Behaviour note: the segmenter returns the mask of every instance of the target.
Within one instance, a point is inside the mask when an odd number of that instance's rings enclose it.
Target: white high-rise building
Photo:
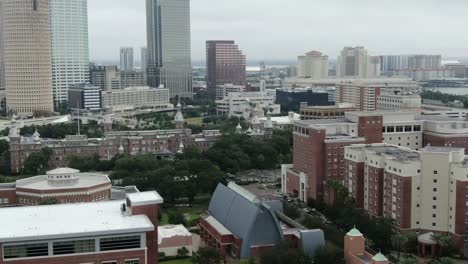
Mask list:
[[[148,85],[152,87],[157,87],[163,85],[170,90],[171,98],[178,97],[193,98],[191,57],[190,22],[190,0],[147,0],[146,4],[147,14],[147,25],[148,71]]]
[[[324,79],[328,78],[328,56],[324,55],[317,51],[312,51],[298,57],[298,77],[301,78]]]
[[[337,69],[337,77],[346,77],[367,78],[376,77],[372,75],[373,71],[371,69],[371,59],[367,51],[364,47],[345,47],[341,52],[338,58]]]
[[[50,14],[50,0],[1,0],[0,18],[1,30],[0,35],[2,39],[3,60],[6,92],[7,111],[19,115],[42,115],[53,111],[52,76]]]
[[[121,47],[120,50],[120,70],[123,71],[132,71],[134,68],[134,51],[132,47]]]
[[[87,0],[50,0],[51,31],[52,49],[52,77],[54,101],[56,105],[61,102],[66,102],[68,98],[68,89],[71,85],[83,83],[88,83],[90,79],[89,68],[89,54],[88,29]]]

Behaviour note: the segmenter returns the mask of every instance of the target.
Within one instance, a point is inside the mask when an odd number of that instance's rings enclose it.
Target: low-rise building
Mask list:
[[[229,257],[236,259],[252,257],[257,257],[264,253],[269,251],[284,240],[292,241],[294,245],[304,251],[305,254],[312,256],[317,248],[325,245],[323,230],[308,230],[283,215],[282,201],[277,200],[273,201],[262,200],[241,187],[232,182],[227,186],[219,184],[211,199],[208,211],[208,215],[202,217],[200,224],[200,234],[201,238],[207,245],[217,249],[223,259]]]
[[[170,109],[174,105],[170,104],[169,89],[161,88],[139,87],[131,87],[123,89],[107,91],[103,92],[102,97],[103,103],[103,107],[111,109],[126,109],[130,108],[135,109]]]
[[[234,93],[230,93],[221,100],[216,100],[217,108],[217,115],[224,115],[240,117],[246,119],[250,119],[253,113],[255,107],[267,108],[271,110],[272,114],[276,115],[281,113],[281,109],[280,105],[276,104],[272,96],[271,96],[266,92],[252,92]]]
[[[402,92],[398,91],[394,91],[392,92],[385,92],[380,95],[377,99],[377,109],[375,110],[382,111],[405,111],[412,112],[417,114],[421,114],[421,100],[422,102],[421,96],[417,93]]]
[[[276,102],[281,105],[282,111],[297,111],[300,109],[301,103],[305,103],[308,105],[320,106],[335,105],[335,89],[331,87],[327,88],[285,88],[276,90]]]
[[[69,168],[59,168],[47,172],[46,175],[42,175],[18,180],[15,182],[0,185],[0,206],[33,205],[48,203],[56,203],[60,204],[89,202],[111,200],[111,182],[107,175],[98,173],[81,173],[77,170]]]
[[[122,88],[135,87],[142,87],[146,85],[145,80],[145,73],[142,71],[138,71],[132,70],[130,71],[121,71],[120,74],[121,81],[121,86]]]
[[[359,81],[354,81],[356,82],[337,84],[336,101],[338,103],[350,103],[356,106],[361,111],[374,111],[378,110],[378,99],[382,94],[397,93],[406,93],[417,94],[419,91],[419,85],[415,82],[409,82],[405,81],[403,82],[381,83],[375,83]]]
[[[158,242],[159,254],[163,253],[167,257],[174,257],[178,256],[178,251],[183,248],[187,249],[187,256],[191,256],[193,249],[193,237],[191,233],[182,225],[168,225],[164,226],[158,226]]]
[[[216,99],[222,99],[227,96],[228,96],[229,93],[241,93],[245,91],[245,86],[243,85],[225,84],[221,85],[217,85],[216,88]]]
[[[114,263],[131,264],[158,263],[158,234],[157,230],[158,222],[157,216],[159,206],[164,201],[156,191],[128,194],[125,200],[69,204],[0,208],[0,219],[2,219],[2,228],[0,232],[0,263],[19,264],[25,263],[32,264],[65,263]]]
[[[353,104],[345,103],[339,103],[341,104],[326,106],[311,106],[303,104],[300,108],[300,120],[323,119],[333,119],[344,118],[346,112],[359,111]]]

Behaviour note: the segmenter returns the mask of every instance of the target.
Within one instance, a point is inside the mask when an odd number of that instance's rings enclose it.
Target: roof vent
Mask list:
[[[124,203],[122,203],[121,206],[121,211],[122,213],[126,213],[127,211],[127,205]]]

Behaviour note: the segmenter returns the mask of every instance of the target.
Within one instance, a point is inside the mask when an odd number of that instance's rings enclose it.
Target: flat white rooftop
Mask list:
[[[79,173],[79,178],[74,180],[55,182],[48,180],[47,175],[42,175],[24,179],[19,180],[15,183],[17,188],[21,188],[37,190],[59,190],[66,189],[89,188],[103,184],[107,184],[111,185],[110,180],[107,175],[103,174],[95,173]]]
[[[124,199],[119,201],[112,201],[88,203],[52,205],[0,208],[0,219],[1,224],[0,233],[0,243],[44,240],[53,239],[71,238],[132,233],[148,232],[154,230],[154,226],[146,215],[129,215],[121,213],[121,204],[125,203]]]
[[[159,226],[158,229],[158,244],[161,244],[164,239],[166,239],[178,236],[186,237],[190,237],[193,235],[182,225],[168,225],[164,226]]]
[[[140,192],[127,194],[127,199],[131,202],[131,206],[140,206],[144,205],[161,204],[163,203],[163,198],[155,191],[151,191],[147,192]]]

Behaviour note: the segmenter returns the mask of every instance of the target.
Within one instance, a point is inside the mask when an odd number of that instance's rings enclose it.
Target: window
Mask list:
[[[100,247],[101,251],[106,251],[117,250],[126,249],[139,248],[141,245],[140,236],[128,236],[124,237],[118,237],[106,238],[100,239]]]
[[[436,183],[437,183],[437,179],[434,179],[433,182]]]
[[[437,188],[433,188],[433,192],[437,192]]]
[[[435,218],[436,218],[436,214],[433,214],[432,217]]]
[[[100,263],[102,264],[117,264],[117,261],[113,260],[114,261],[104,261]]]
[[[432,223],[432,226],[436,226],[436,223]]]
[[[433,175],[435,175],[439,174],[438,173],[437,169],[436,171],[435,169],[433,173],[435,174]]]
[[[130,260],[126,260],[125,259],[124,264],[138,264],[140,263],[139,259],[132,259]]]
[[[33,0],[33,10],[36,11],[37,11],[38,5],[37,0]]]
[[[433,209],[436,209],[437,208],[436,205],[433,205]]]
[[[28,244],[14,245],[8,246],[10,245],[5,245],[3,249],[4,253],[4,259],[26,258],[33,257],[48,256],[48,243],[37,243],[35,244]]]
[[[420,125],[416,125],[413,127],[413,131],[417,131],[417,132],[421,131],[421,126]]]
[[[82,240],[68,241],[54,242],[53,245],[53,254],[56,255],[74,254],[81,253],[95,252],[95,241],[94,239],[91,239],[87,240]]]
[[[437,197],[433,197],[433,200],[436,201],[437,199]]]

